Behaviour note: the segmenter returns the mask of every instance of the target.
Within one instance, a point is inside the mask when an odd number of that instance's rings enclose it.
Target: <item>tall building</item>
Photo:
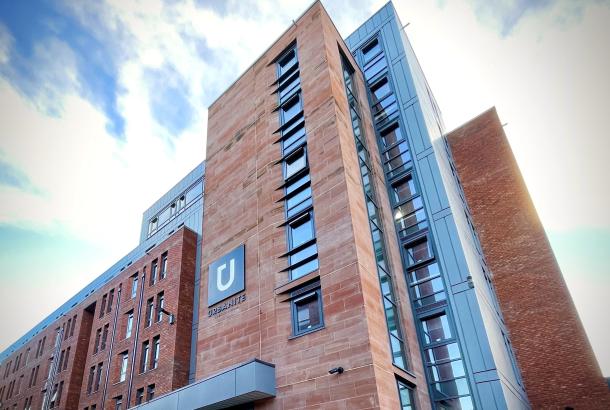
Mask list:
[[[492,279],[455,171],[439,111],[391,3],[386,5],[344,41],[319,1],[315,3],[209,107],[204,202],[202,194],[205,165],[201,165],[143,214],[141,245],[0,355],[0,409],[16,405],[25,408],[121,409],[136,406],[143,409],[526,409],[530,406]],[[31,360],[24,352],[37,351]]]
[[[532,408],[610,409],[610,392],[606,381],[603,377],[573,303],[507,140],[495,109],[490,109],[447,135],[456,166],[486,258],[492,271],[501,308],[515,348],[517,358]]]

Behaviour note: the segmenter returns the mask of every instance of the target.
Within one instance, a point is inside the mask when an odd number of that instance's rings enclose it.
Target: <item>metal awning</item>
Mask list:
[[[229,407],[275,396],[276,392],[275,365],[256,359],[246,362],[222,371],[212,376],[161,396],[141,405],[134,407],[143,410],[209,410],[224,409]]]

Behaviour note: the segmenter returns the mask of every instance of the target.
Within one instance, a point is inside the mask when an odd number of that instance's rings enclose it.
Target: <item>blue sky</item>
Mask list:
[[[119,1],[80,2],[35,0],[26,2],[0,2],[0,245],[0,321],[4,324],[0,344],[2,350],[137,244],[142,211],[204,158],[208,105],[276,39],[311,2],[307,0],[284,2],[271,0]],[[495,104],[504,123],[505,129],[605,375],[610,375],[610,321],[605,314],[610,311],[610,195],[607,130],[610,60],[610,1],[557,0],[465,0],[426,2],[398,0],[395,5],[439,103],[449,131]],[[342,35],[347,35],[385,2],[376,0],[323,1]],[[36,296],[26,300],[18,296],[25,291]]]

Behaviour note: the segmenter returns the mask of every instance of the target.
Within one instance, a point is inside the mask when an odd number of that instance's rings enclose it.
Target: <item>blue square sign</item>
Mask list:
[[[230,252],[209,265],[208,280],[208,307],[217,303],[244,290],[245,288],[245,246],[242,244]]]

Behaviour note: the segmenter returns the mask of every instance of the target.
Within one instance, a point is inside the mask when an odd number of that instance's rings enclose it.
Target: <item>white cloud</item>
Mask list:
[[[9,62],[10,56],[10,52],[13,40],[12,36],[6,27],[0,22],[0,66]]]

